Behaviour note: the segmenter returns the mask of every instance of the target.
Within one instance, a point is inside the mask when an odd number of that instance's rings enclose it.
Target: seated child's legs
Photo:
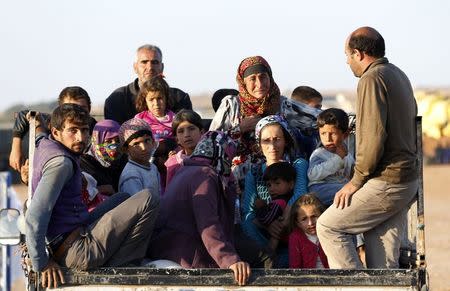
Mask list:
[[[265,247],[268,243],[268,239],[263,233],[262,229],[257,226],[251,219],[246,219],[248,220],[243,220],[241,223],[241,227],[245,235],[248,237],[261,247]]]

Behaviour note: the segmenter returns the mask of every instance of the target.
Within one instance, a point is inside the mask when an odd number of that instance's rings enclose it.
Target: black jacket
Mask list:
[[[123,155],[118,159],[113,162],[110,167],[105,167],[100,164],[94,157],[88,154],[82,154],[80,161],[80,166],[82,171],[86,172],[95,178],[98,186],[105,185],[112,185],[115,191],[118,192],[118,184],[121,173],[128,161],[127,155]]]
[[[139,92],[138,78],[135,81],[127,85],[117,89],[105,100],[104,109],[104,115],[105,119],[111,119],[116,121],[120,124],[134,117],[138,113],[135,106],[135,101]],[[192,104],[188,94],[177,88],[169,88],[169,99],[171,99],[167,107],[170,110],[176,113],[182,109],[188,109],[192,110]],[[174,104],[171,107],[170,104]]]

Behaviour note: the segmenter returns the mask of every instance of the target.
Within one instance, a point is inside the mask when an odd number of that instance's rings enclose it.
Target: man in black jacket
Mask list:
[[[138,77],[131,83],[126,86],[121,87],[117,89],[105,100],[104,109],[104,115],[105,119],[111,119],[117,121],[120,125],[127,120],[132,118],[138,113],[135,106],[135,101],[138,94],[141,84],[155,76],[163,73],[164,67],[162,60],[162,53],[159,47],[147,44],[138,48],[136,54],[136,60],[133,65],[134,70]],[[168,109],[176,113],[182,109],[192,109],[192,104],[188,94],[177,88],[170,88],[169,92]]]

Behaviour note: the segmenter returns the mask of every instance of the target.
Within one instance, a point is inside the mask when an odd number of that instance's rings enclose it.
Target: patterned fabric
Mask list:
[[[91,146],[89,150],[88,154],[94,157],[102,166],[106,167],[110,167],[111,163],[119,157],[118,148],[119,144],[106,142],[105,141],[115,138],[119,136],[119,130],[120,126],[117,122],[113,120],[106,119],[96,123],[94,127],[91,139]]]
[[[208,159],[212,161],[212,165],[217,171],[220,176],[229,177],[231,173],[231,162],[236,153],[237,147],[236,142],[223,132],[219,131],[209,131],[204,134],[194,150],[191,157],[199,157]]]
[[[300,130],[303,135],[310,136],[317,132],[317,117],[323,110],[311,107],[301,102],[288,98],[282,100],[281,105],[281,111],[291,127]]]
[[[255,204],[256,210],[256,217],[261,224],[267,227],[268,226],[276,219],[282,216],[283,212],[287,205],[286,201],[282,199],[276,199],[271,201],[271,202],[267,204],[262,200],[256,200],[257,203]],[[258,204],[258,201],[262,201],[260,202]]]
[[[277,113],[280,107],[280,91],[273,78],[271,68],[265,59],[260,56],[254,56],[244,59],[239,65],[236,79],[239,87],[239,97],[241,104],[240,110],[242,118],[253,116],[264,116]],[[268,95],[262,99],[256,98],[249,94],[244,83],[244,79],[243,74],[246,69],[256,65],[262,65],[266,67],[268,71],[270,79],[270,87]]]
[[[131,118],[133,119],[128,120],[122,124],[119,130],[119,137],[121,146],[127,145],[131,138],[136,134],[143,131],[148,133],[149,134],[153,137],[152,131],[150,125],[145,121],[141,119],[135,118]]]
[[[286,140],[290,140],[291,144],[290,148],[285,148],[285,160],[289,161],[293,160],[299,156],[299,150],[294,133],[292,131],[287,121],[283,116],[279,115],[270,115],[261,119],[257,124],[255,128],[255,132],[256,144],[259,145],[260,143],[261,131],[264,127],[268,125],[279,124],[283,129],[285,134],[289,135],[284,137]],[[287,147],[290,145],[286,145]]]

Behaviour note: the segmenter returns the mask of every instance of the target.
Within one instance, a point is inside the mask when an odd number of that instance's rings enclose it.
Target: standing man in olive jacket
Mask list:
[[[346,41],[345,50],[347,62],[355,76],[360,78],[357,90],[356,113],[356,159],[353,178],[335,195],[334,206],[329,207],[317,221],[317,231],[320,242],[328,258],[330,268],[354,269],[363,267],[357,256],[356,250],[351,235],[363,233],[366,245],[366,262],[368,268],[397,268],[401,238],[405,230],[408,205],[415,195],[418,188],[415,118],[417,114],[417,107],[410,82],[404,73],[385,58],[385,46],[383,37],[372,27],[361,27],[353,32]]]
[[[105,100],[104,109],[104,115],[105,119],[111,119],[117,121],[120,125],[127,120],[132,118],[138,113],[135,106],[135,101],[141,85],[146,81],[158,75],[163,73],[164,68],[164,64],[162,61],[162,52],[159,47],[147,44],[138,48],[136,54],[136,59],[133,65],[134,70],[138,77],[131,83],[117,89]],[[182,109],[188,109],[192,110],[192,104],[188,94],[177,88],[169,88],[169,92],[168,109],[176,113]]]

